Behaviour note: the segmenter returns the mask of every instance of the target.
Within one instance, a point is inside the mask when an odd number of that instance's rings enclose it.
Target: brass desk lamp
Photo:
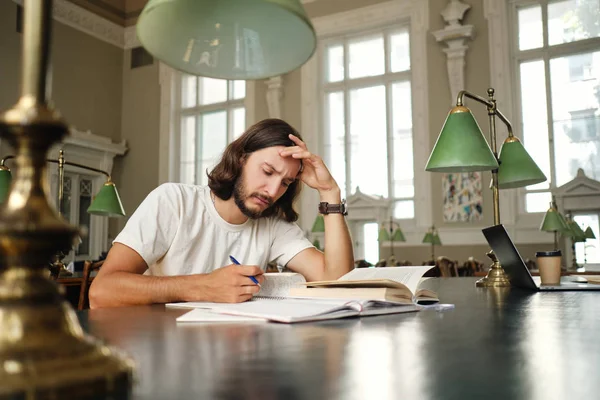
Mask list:
[[[106,176],[107,180],[86,211],[90,214],[102,216],[115,217],[119,217],[126,216],[116,188],[108,172],[76,163],[65,161],[63,150],[60,150],[58,159],[46,159],[46,162],[58,164],[58,191],[57,208],[58,214],[62,217],[62,208],[64,193],[64,167],[67,165],[102,174]],[[14,159],[15,155],[9,155],[0,160],[0,204],[8,197],[12,176],[10,169],[6,165],[6,161]],[[53,256],[53,260],[50,266],[51,274],[56,278],[60,274],[67,275],[71,275],[62,261],[68,252],[68,249],[61,249]]]
[[[442,244],[437,229],[433,226],[432,226],[423,238],[422,243],[429,243],[431,246],[431,260],[435,263],[436,260],[435,255],[435,247],[436,245],[440,245]]]
[[[16,175],[5,202],[0,207],[0,361],[0,398],[127,398],[131,390],[133,362],[116,351],[85,335],[72,308],[64,301],[55,282],[49,279],[45,270],[48,261],[57,250],[70,248],[79,231],[65,222],[48,201],[49,190],[46,178],[46,155],[51,146],[68,133],[68,127],[50,103],[49,67],[52,18],[52,0],[24,0],[23,62],[21,97],[13,108],[0,114],[0,133],[16,151]]]
[[[508,120],[497,108],[493,87],[487,90],[487,99],[463,90],[458,93],[456,105],[449,113],[428,161],[426,170],[433,172],[466,172],[492,170],[492,184],[494,225],[500,225],[499,189],[517,188],[546,181],[546,177],[529,155],[519,140],[513,135],[512,126]],[[492,250],[488,254],[493,262],[487,276],[476,282],[477,287],[507,287],[511,284]],[[489,119],[491,150],[470,110],[463,105],[463,97],[472,99],[486,106]],[[504,142],[498,156],[497,151],[495,122],[496,116],[508,127],[508,137]]]
[[[395,266],[397,261],[394,254],[394,242],[405,242],[406,239],[401,228],[399,223],[395,221],[390,217],[389,221],[384,222],[380,223],[380,228],[378,234],[378,240],[381,244],[381,242],[389,241],[390,243],[391,254],[387,262],[386,266]]]

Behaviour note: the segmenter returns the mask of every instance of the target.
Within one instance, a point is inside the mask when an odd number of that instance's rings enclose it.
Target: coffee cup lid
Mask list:
[[[550,257],[561,256],[562,254],[560,250],[557,250],[553,251],[544,251],[536,252],[536,257]]]

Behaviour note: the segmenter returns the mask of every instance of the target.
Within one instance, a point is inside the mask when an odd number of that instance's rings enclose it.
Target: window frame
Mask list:
[[[397,218],[404,220],[414,220],[416,216],[415,206],[416,190],[415,179],[416,161],[413,157],[413,196],[392,197],[394,182],[394,131],[392,110],[393,100],[392,96],[393,84],[401,82],[409,82],[411,89],[411,112],[413,101],[412,56],[409,69],[392,73],[390,61],[391,44],[390,36],[397,32],[408,31],[409,35],[409,50],[411,47],[412,35],[410,31],[410,23],[405,21],[401,23],[395,23],[373,29],[333,36],[323,40],[318,48],[320,63],[319,77],[320,99],[323,110],[327,110],[327,97],[329,93],[341,92],[344,96],[344,118],[345,132],[344,139],[346,191],[343,196],[348,197],[355,193],[356,187],[350,187],[352,169],[351,138],[349,130],[349,97],[351,90],[381,86],[385,87],[386,101],[386,132],[387,182],[388,197],[391,203],[389,212],[393,214],[397,203],[401,201],[413,201],[413,218]],[[349,78],[349,42],[358,39],[365,39],[382,35],[384,51],[384,72],[378,75],[355,78]],[[327,82],[328,61],[327,48],[341,45],[344,50],[344,76],[341,81]],[[324,111],[320,121],[323,140],[321,150],[326,163],[329,167],[332,161],[328,159],[324,141],[328,133],[328,113]],[[411,132],[413,149],[415,153],[414,123]]]
[[[527,194],[542,193],[550,193],[558,187],[556,183],[556,170],[554,140],[554,122],[552,106],[552,93],[550,63],[552,59],[597,51],[600,51],[600,37],[584,39],[550,46],[548,35],[548,5],[553,0],[508,0],[508,20],[510,67],[513,77],[512,81],[515,87],[513,103],[514,120],[517,122],[513,124],[514,132],[519,138],[524,138],[522,128],[523,120],[520,66],[523,62],[539,60],[544,62],[545,83],[546,93],[545,99],[548,131],[549,149],[550,174],[548,178],[549,188],[529,190],[522,188],[518,188],[518,214],[538,219],[545,211],[535,212],[527,212],[526,199]],[[519,30],[518,9],[541,5],[542,25],[542,47],[525,50],[519,50]]]
[[[175,158],[177,161],[172,163],[172,173],[175,181],[182,182],[181,171],[181,164],[180,157],[181,153],[182,119],[186,117],[198,117],[204,114],[217,113],[215,112],[226,111],[227,121],[227,133],[226,144],[230,143],[235,139],[234,126],[234,109],[244,108],[245,116],[245,127],[247,127],[249,119],[247,112],[246,103],[248,95],[248,86],[246,80],[246,89],[244,98],[238,99],[233,99],[234,87],[234,80],[226,80],[227,84],[227,98],[225,101],[203,105],[196,105],[192,107],[182,107],[182,90],[184,77],[189,75],[176,71],[173,76],[174,80],[173,126],[174,132],[173,141]],[[201,184],[198,178],[198,155],[196,150],[194,161],[194,184]],[[206,79],[197,75],[198,82],[196,86],[196,100],[200,95],[200,79]],[[197,146],[199,139],[196,135],[195,140]],[[196,127],[196,134],[198,134],[198,127]]]

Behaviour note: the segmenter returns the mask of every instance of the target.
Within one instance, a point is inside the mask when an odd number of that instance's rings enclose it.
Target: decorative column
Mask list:
[[[283,88],[282,86],[283,80],[281,76],[276,76],[268,79],[265,83],[267,86],[266,101],[267,99],[268,113],[270,118],[281,118],[281,101],[283,97]]]
[[[465,56],[468,46],[465,41],[473,38],[473,25],[462,25],[460,22],[466,12],[471,6],[463,3],[459,0],[451,0],[441,14],[447,25],[444,29],[432,32],[437,41],[445,43],[448,46],[442,50],[447,54],[447,67],[449,80],[451,100],[451,105],[454,106],[457,94],[461,90],[465,89],[464,78]]]

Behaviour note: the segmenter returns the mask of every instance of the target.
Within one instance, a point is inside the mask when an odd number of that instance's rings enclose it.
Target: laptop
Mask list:
[[[546,285],[542,286],[539,277],[532,277],[527,267],[503,225],[497,225],[482,230],[485,237],[505,271],[512,286],[524,289],[536,291],[561,291],[584,290],[600,290],[600,285],[586,283],[584,278],[573,276],[567,276],[561,277],[561,284],[554,286]]]

